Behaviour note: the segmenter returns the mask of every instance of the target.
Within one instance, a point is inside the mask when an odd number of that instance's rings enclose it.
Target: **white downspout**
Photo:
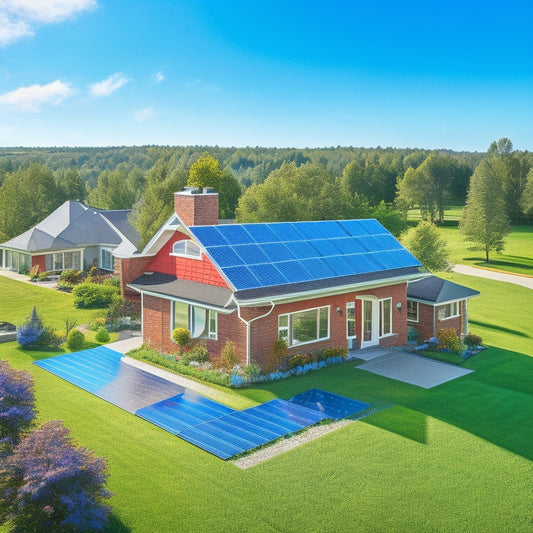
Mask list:
[[[238,311],[238,317],[241,321],[245,323],[247,327],[247,331],[246,335],[247,339],[246,344],[247,342],[246,351],[246,364],[249,365],[251,364],[250,351],[250,324],[254,321],[259,319],[264,318],[271,314],[275,306],[274,302],[270,301],[271,307],[268,312],[262,315],[256,317],[248,321],[244,319],[241,315],[241,308],[238,302],[234,300],[237,305]]]

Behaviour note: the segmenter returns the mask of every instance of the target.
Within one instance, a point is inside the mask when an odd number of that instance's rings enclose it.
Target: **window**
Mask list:
[[[114,270],[114,257],[112,253],[112,249],[108,248],[101,248],[101,255],[100,268],[107,270]],[[75,268],[73,267],[64,267],[67,268]]]
[[[451,303],[445,304],[437,307],[437,315],[439,320],[443,320],[452,317],[459,316],[459,302],[453,302]]]
[[[414,301],[407,300],[407,320],[415,322],[419,322],[419,303]]]
[[[314,342],[329,338],[329,306],[317,308],[278,316],[278,338],[283,338],[287,340],[288,346],[292,346]]]
[[[81,270],[81,251],[72,251],[70,252],[60,252],[52,254],[52,270],[63,270],[72,269]]]
[[[346,306],[346,318],[347,338],[355,338],[356,336],[355,308],[355,302],[348,302]]]
[[[181,241],[176,241],[173,245],[172,255],[191,258],[196,259],[201,259],[201,250],[197,244],[190,240],[179,240]]]
[[[380,313],[380,337],[392,334],[392,298],[388,298],[379,301],[380,307],[379,311]]]
[[[173,302],[173,329],[180,327],[190,330],[191,338],[202,338],[217,339],[217,329],[218,315],[215,311],[204,308],[191,305],[181,302]]]

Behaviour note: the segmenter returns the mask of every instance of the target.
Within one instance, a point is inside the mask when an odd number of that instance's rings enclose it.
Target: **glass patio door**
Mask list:
[[[362,326],[361,349],[379,344],[379,308],[377,299],[366,298],[362,298]]]

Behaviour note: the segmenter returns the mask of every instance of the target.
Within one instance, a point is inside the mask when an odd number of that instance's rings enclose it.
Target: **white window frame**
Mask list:
[[[52,271],[58,271],[69,270],[73,267],[65,268],[65,258],[64,253],[79,253],[79,257],[80,261],[79,262],[80,266],[79,270],[83,269],[83,249],[72,249],[70,250],[64,250],[56,252],[51,252],[50,255],[52,255]],[[57,255],[61,255],[61,262],[62,268],[55,268],[56,263],[55,256]]]
[[[346,331],[348,339],[357,339],[356,321],[355,306],[355,302],[347,302],[346,307]],[[349,335],[349,322],[353,320],[353,335]],[[353,311],[353,318],[348,315]]]
[[[207,335],[196,337],[190,337],[197,339],[218,340],[218,312],[212,309],[206,307],[198,306],[189,303],[176,300],[172,300],[171,311],[171,322],[172,326],[170,334],[172,339],[172,331],[176,328],[175,319],[175,304],[177,303],[188,306],[187,313],[187,328],[192,335],[191,327],[194,308],[197,308],[206,311],[206,321]],[[214,324],[214,331],[212,328],[212,321]]]
[[[278,338],[283,338],[286,340],[289,347],[306,345],[330,339],[330,305],[306,309],[284,314],[278,315]],[[301,342],[294,342],[293,335],[293,323],[294,315],[310,312],[312,311],[316,311],[317,321],[317,338],[309,341]],[[321,324],[320,321],[320,310],[327,309],[327,335],[324,337],[320,337]],[[287,317],[287,325],[281,325],[280,323],[282,318]]]
[[[180,257],[184,257],[197,260],[202,260],[202,253],[200,247],[193,241],[189,239],[183,239],[174,242],[172,248],[171,256]],[[177,245],[184,248],[184,252],[176,251]]]
[[[407,320],[411,322],[418,323],[419,321],[419,302],[418,302],[411,300],[407,300],[407,306],[406,304],[407,310]],[[415,306],[416,304],[416,318],[409,318],[409,306],[414,304]]]
[[[455,302],[450,302],[437,306],[437,315],[439,321],[447,320],[453,318],[460,317],[460,301],[453,301]],[[447,314],[448,309],[451,314]]]
[[[393,335],[392,316],[392,297],[381,299],[379,301],[379,337],[381,338]],[[384,326],[385,322],[384,319],[385,313],[385,309],[384,302],[390,301],[389,312],[389,324],[390,330],[386,332],[384,330]]]
[[[101,247],[100,252],[100,266],[101,270],[114,271],[114,263],[113,248],[105,247]],[[111,269],[104,265],[104,252],[105,252],[109,253],[111,260]]]

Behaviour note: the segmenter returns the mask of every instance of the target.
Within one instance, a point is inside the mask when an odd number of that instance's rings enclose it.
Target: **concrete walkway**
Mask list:
[[[367,360],[356,368],[368,371],[372,373],[428,389],[473,372],[472,370],[418,356],[394,349],[389,349],[388,353]]]
[[[533,290],[533,277],[523,276],[514,274],[495,271],[463,265],[455,265],[452,271],[462,274],[474,276],[516,284]]]
[[[32,284],[32,285],[51,289],[55,289],[57,285],[57,281],[46,281],[32,282],[29,277],[29,276],[16,273],[16,272],[4,270],[0,270],[0,275],[14,280]]]

